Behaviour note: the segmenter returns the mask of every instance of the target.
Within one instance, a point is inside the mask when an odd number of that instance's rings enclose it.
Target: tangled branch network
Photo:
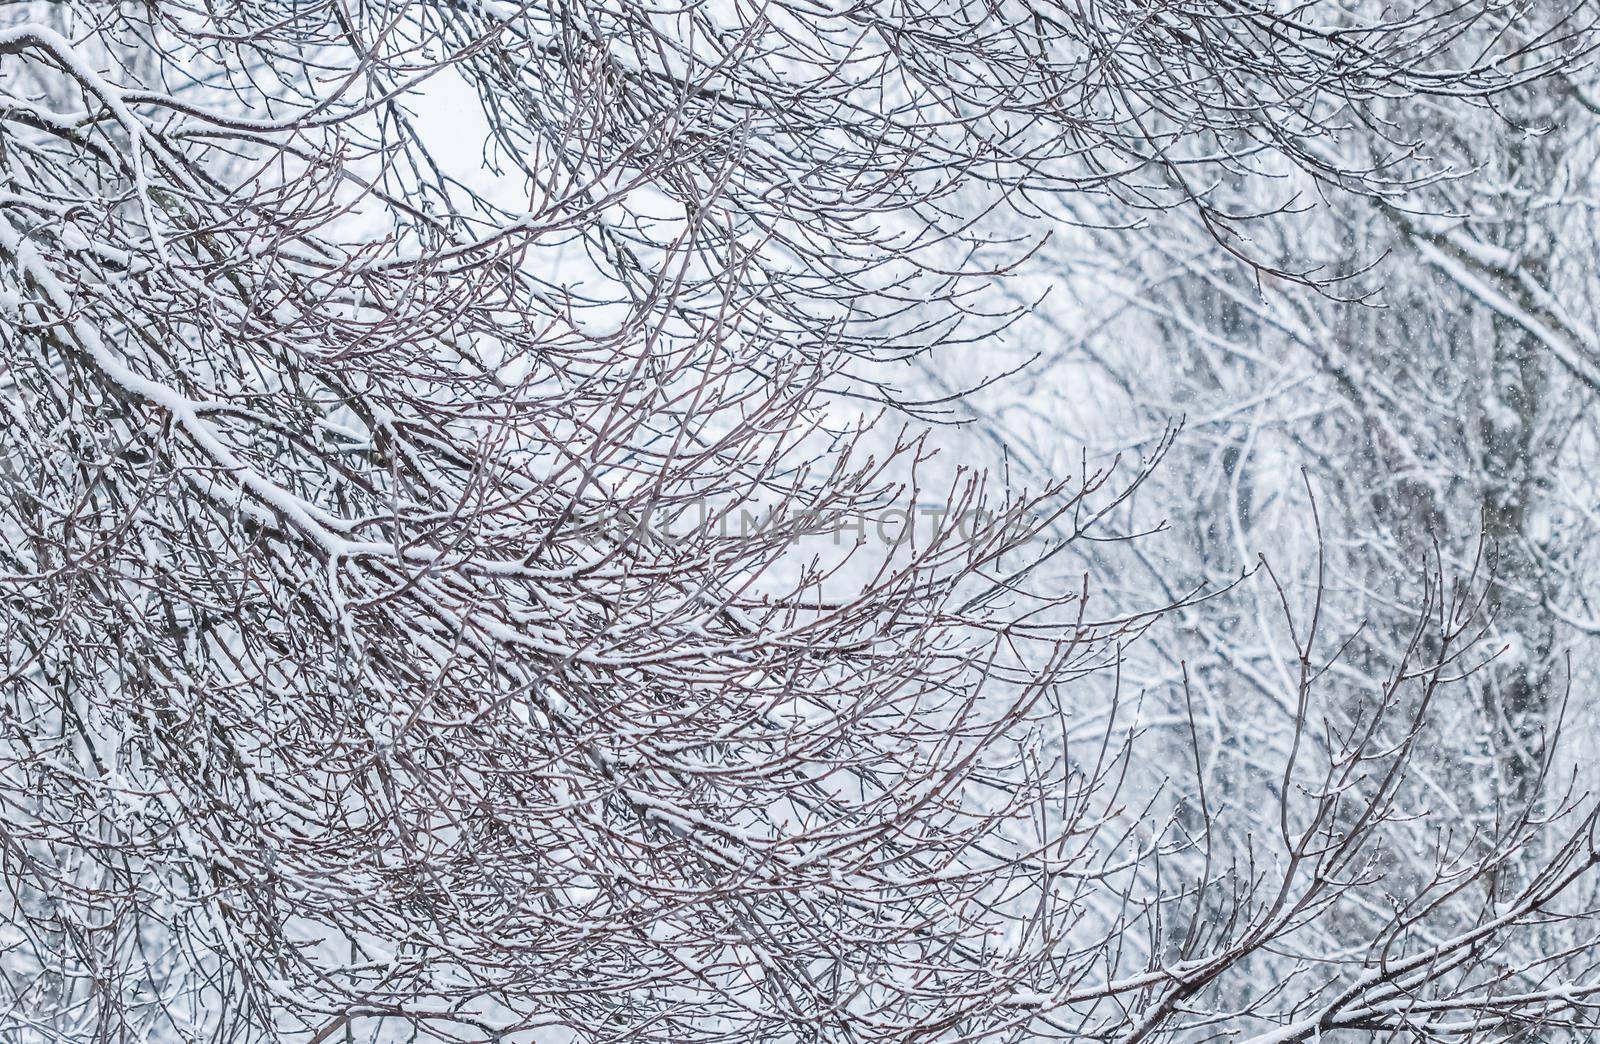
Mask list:
[[[1160,611],[1096,615],[1091,586],[1030,588],[1031,563],[1124,531],[1112,525],[1151,464],[1089,469],[1020,495],[969,469],[939,476],[915,424],[885,438],[885,417],[928,410],[894,383],[907,358],[983,343],[1014,316],[985,295],[1034,245],[995,232],[997,216],[1041,218],[1065,197],[1093,193],[1126,217],[1187,207],[1236,250],[1250,218],[1213,205],[1210,180],[1303,178],[1328,190],[1390,197],[1434,176],[1415,142],[1350,152],[1346,134],[1384,135],[1393,106],[1468,104],[1579,68],[1593,44],[1591,5],[1310,3],[722,2],[394,0],[0,3],[0,858],[5,884],[0,1036],[10,1040],[876,1041],[1205,1036],[1208,990],[1364,883],[1417,730],[1405,697],[1448,682],[1475,603],[1438,599],[1376,709],[1346,730],[1318,736],[1308,640],[1297,744],[1284,792],[1276,861],[1221,867],[1156,797],[1123,792],[1134,734],[1113,667]],[[1441,901],[1561,827],[1533,872],[1488,897],[1489,919],[1405,942],[1399,960],[1351,969],[1330,956],[1298,1005],[1267,989],[1234,1014],[1274,1040],[1307,1040],[1325,1028],[1492,1027],[1582,1010],[1592,978],[1497,976],[1483,941],[1536,925],[1596,859],[1575,804],[1508,820],[1498,849],[1440,852],[1452,871],[1418,887]],[[937,525],[897,548],[813,540],[847,521],[931,503],[978,526]],[[458,99],[469,142],[413,111],[425,97]],[[595,517],[677,518],[672,537],[590,526]],[[756,530],[719,523],[748,510],[769,520]]]

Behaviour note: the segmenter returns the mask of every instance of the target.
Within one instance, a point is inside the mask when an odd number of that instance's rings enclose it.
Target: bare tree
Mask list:
[[[1416,108],[1395,113],[1387,126],[1457,173],[1446,180],[1365,198],[1329,194],[1318,207],[1254,223],[1249,248],[1269,266],[1316,271],[1322,295],[1231,257],[1190,214],[1155,217],[1134,234],[1077,235],[1041,257],[1059,290],[1019,326],[1017,353],[1045,356],[1025,375],[1031,396],[997,390],[963,403],[969,427],[1026,476],[1042,475],[1084,445],[1109,454],[1154,445],[1174,417],[1187,417],[1159,473],[1140,493],[1140,515],[1171,520],[1169,536],[1101,551],[1071,564],[1115,581],[1101,595],[1124,603],[1197,577],[1234,578],[1266,552],[1292,591],[1316,586],[1319,569],[1331,576],[1321,612],[1349,642],[1320,682],[1325,697],[1352,711],[1366,706],[1415,637],[1412,564],[1433,553],[1486,576],[1486,663],[1463,685],[1442,689],[1402,803],[1420,811],[1385,888],[1402,892],[1430,874],[1429,841],[1443,829],[1494,834],[1508,820],[1563,807],[1571,780],[1594,777],[1593,624],[1593,308],[1592,174],[1595,127],[1587,77],[1572,75],[1527,86],[1480,110]],[[1193,747],[1188,712],[1205,743],[1204,806],[1250,808],[1225,836],[1230,853],[1274,826],[1275,752],[1294,743],[1294,652],[1262,623],[1278,612],[1270,588],[1244,583],[1150,634],[1122,675],[1156,695],[1146,753],[1156,778]],[[1500,943],[1507,967],[1591,945],[1592,927],[1582,919],[1557,918]],[[1327,952],[1362,953],[1391,914],[1385,905],[1340,901],[1325,920]],[[1260,206],[1261,188],[1241,178],[1216,179],[1213,205],[1240,213]],[[1524,844],[1494,876],[1500,889],[1537,875],[1548,848]],[[1184,828],[1218,837],[1193,786],[1174,801]],[[1538,1022],[1477,1031],[1534,1041],[1560,1034]],[[1325,547],[1311,537],[1307,474],[1332,537]],[[1579,737],[1564,748],[1565,771],[1551,771],[1546,746],[1563,728]],[[1258,980],[1276,983],[1299,965],[1281,955],[1263,959]],[[948,385],[950,366],[930,359],[929,376]],[[1079,208],[1081,224],[1106,211],[1092,203]],[[1358,136],[1343,147],[1374,147]]]
[[[1567,909],[1594,862],[1591,806],[1566,802],[1465,847],[1444,842],[1399,923],[1360,957],[1308,955],[1305,994],[1270,990],[1235,1010],[1203,1005],[1215,984],[1317,928],[1327,911],[1384,887],[1379,855],[1435,687],[1448,683],[1474,616],[1439,592],[1435,642],[1405,651],[1371,713],[1312,712],[1313,639],[1296,640],[1302,683],[1271,865],[1216,864],[1155,793],[1120,796],[1138,727],[1120,688],[1096,684],[1171,598],[1096,616],[1091,580],[1041,591],[1033,564],[1103,535],[1151,464],[1046,477],[1022,495],[969,472],[935,485],[920,435],[894,435],[858,402],[899,403],[885,364],[978,339],[1011,319],[975,294],[1031,247],[1006,240],[998,216],[1097,191],[1127,210],[1181,206],[1224,240],[1242,216],[1215,208],[1195,179],[1285,164],[1329,186],[1383,196],[1408,147],[1334,165],[1327,143],[1410,98],[1485,97],[1569,68],[1591,45],[1588,5],[1536,24],[1497,4],[1340,7],[1332,16],[1248,5],[717,5],[306,2],[187,5],[16,2],[0,9],[0,287],[4,287],[0,515],[0,840],[7,892],[4,1034],[42,1040],[457,1038],[563,1031],[581,1040],[875,1040],[1184,1035],[1232,1019],[1290,1041],[1335,1028],[1492,1032],[1517,1020],[1578,1020],[1596,987],[1577,952],[1504,969],[1485,948]],[[520,197],[478,190],[408,105],[425,92],[463,92],[487,128],[482,157]],[[1555,838],[1517,888],[1474,891],[1531,838]]]

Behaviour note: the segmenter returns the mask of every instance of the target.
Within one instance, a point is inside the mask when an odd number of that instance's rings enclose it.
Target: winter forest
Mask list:
[[[1600,5],[1591,0],[0,0],[0,1044],[964,1044],[968,1042],[1576,1042],[1600,1037]]]

